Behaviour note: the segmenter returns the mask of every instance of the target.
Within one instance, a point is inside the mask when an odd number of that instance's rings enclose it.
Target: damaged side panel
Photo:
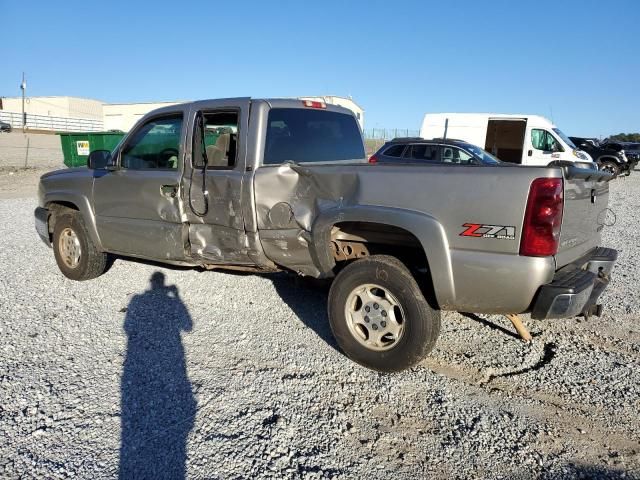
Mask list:
[[[526,197],[522,195],[533,177],[553,173],[535,169],[528,170],[438,166],[391,166],[360,164],[303,164],[286,163],[279,166],[258,167],[254,180],[257,224],[263,246],[268,257],[277,264],[311,276],[331,276],[336,258],[332,247],[334,226],[346,222],[362,222],[397,227],[417,238],[427,260],[439,306],[445,309],[456,308],[457,297],[464,298],[471,311],[481,311],[489,305],[477,294],[478,287],[491,272],[479,267],[475,261],[483,262],[483,252],[517,258],[519,237]],[[481,224],[511,226],[515,232],[513,238],[498,239],[460,236],[469,222]],[[538,278],[530,279],[524,277],[505,286],[503,297],[523,298],[522,292],[539,285]],[[469,276],[473,281],[454,282],[454,272],[462,271],[475,273]],[[547,278],[550,268],[545,265],[538,276]],[[505,208],[504,199],[509,199],[509,208]]]
[[[206,189],[208,193],[208,212],[202,217],[196,217],[190,218],[189,238],[191,255],[194,259],[214,263],[253,263],[248,256],[249,252],[247,238],[244,232],[241,203],[241,190],[242,177],[240,173],[232,172],[208,171],[206,178]],[[201,188],[202,182],[202,171],[194,171],[190,201],[197,210],[203,211],[205,207],[205,202]]]
[[[315,263],[309,247],[308,232],[303,229],[297,228],[290,229],[264,230],[260,231],[260,238],[265,255],[279,264],[302,274],[314,277],[319,277],[321,273]]]
[[[278,167],[260,168],[255,175],[256,205],[259,230],[267,229],[300,228],[310,232],[313,223],[320,212],[345,205],[354,205],[357,201],[359,178],[357,173],[345,167],[337,168],[329,166],[319,167],[306,167],[290,163]]]
[[[444,230],[437,220],[427,213],[416,212],[414,200],[410,205],[399,205],[388,183],[390,176],[383,170],[360,164],[342,164],[302,166],[289,163],[275,167],[259,168],[255,176],[257,222],[263,247],[268,257],[277,264],[314,277],[325,277],[333,275],[336,253],[334,226],[346,222],[365,222],[399,228],[418,239],[438,277],[434,282],[438,299],[443,306],[453,302],[454,293],[448,244]],[[404,168],[402,176],[410,177],[411,173]]]
[[[357,200],[358,185],[359,181],[357,173],[343,167],[338,169],[328,166],[311,168],[289,163],[279,166],[258,169],[254,178],[257,224],[263,249],[268,257],[275,263],[307,275],[317,277],[321,275],[320,265],[314,255],[314,248],[310,247],[312,226],[322,212],[348,205],[353,205]]]
[[[182,181],[185,206],[184,220],[189,226],[189,249],[188,254],[194,262],[211,267],[224,265],[253,266],[261,270],[275,269],[275,265],[264,256],[255,231],[247,231],[245,223],[246,219],[244,209],[252,203],[249,186],[253,172],[246,170],[246,160],[248,144],[250,100],[246,98],[201,101],[193,103],[188,117],[189,131],[186,141],[186,156]],[[194,137],[197,127],[198,115],[211,115],[216,113],[235,112],[237,116],[237,130],[235,130],[235,150],[234,163],[227,168],[222,165],[213,166],[204,172],[201,168],[192,166],[192,156],[196,155],[194,148]],[[227,147],[226,154],[231,156],[231,142]]]

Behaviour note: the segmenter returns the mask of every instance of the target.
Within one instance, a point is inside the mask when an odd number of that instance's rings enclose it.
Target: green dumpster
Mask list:
[[[95,150],[112,150],[118,144],[125,134],[124,132],[66,132],[59,133],[64,159],[64,164],[68,167],[81,167],[86,166],[89,153]]]

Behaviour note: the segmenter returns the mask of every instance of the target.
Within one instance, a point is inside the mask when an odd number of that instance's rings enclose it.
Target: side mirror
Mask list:
[[[87,167],[90,169],[105,169],[111,159],[111,152],[107,150],[97,150],[90,152],[87,161]]]

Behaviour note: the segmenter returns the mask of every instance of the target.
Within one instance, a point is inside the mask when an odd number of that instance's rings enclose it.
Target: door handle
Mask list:
[[[532,150],[528,150],[528,155],[529,157],[532,156]]]
[[[168,198],[175,198],[177,195],[178,189],[178,185],[162,185],[160,191],[161,189],[161,195]]]

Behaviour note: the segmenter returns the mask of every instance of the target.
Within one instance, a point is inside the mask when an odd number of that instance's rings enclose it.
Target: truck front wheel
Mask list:
[[[357,260],[346,267],[338,274],[332,285],[329,293],[328,308],[330,325],[339,346],[350,359],[366,367],[383,372],[395,372],[411,367],[423,359],[433,349],[440,330],[440,312],[429,305],[414,278],[404,264],[394,257],[383,255],[375,255]]]
[[[107,262],[107,254],[98,251],[88,233],[80,213],[64,213],[56,218],[53,236],[53,248],[56,261],[61,272],[70,279],[79,281],[92,279],[98,277],[105,271]]]

